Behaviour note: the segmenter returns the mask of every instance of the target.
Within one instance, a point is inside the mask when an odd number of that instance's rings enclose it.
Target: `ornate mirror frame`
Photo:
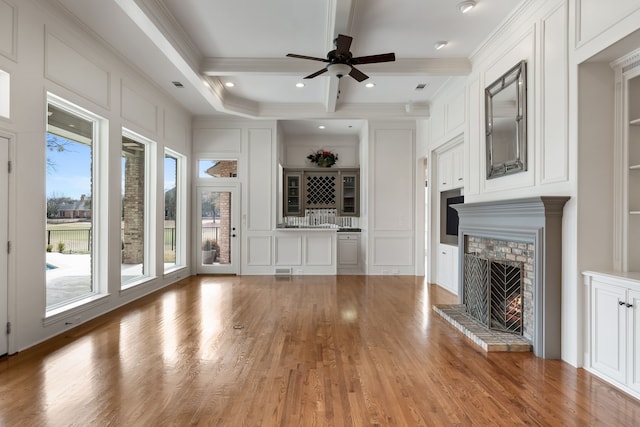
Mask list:
[[[526,61],[523,60],[508,71],[485,89],[485,119],[486,141],[486,178],[491,179],[527,170],[527,131],[526,127],[527,117],[526,111],[527,95]]]

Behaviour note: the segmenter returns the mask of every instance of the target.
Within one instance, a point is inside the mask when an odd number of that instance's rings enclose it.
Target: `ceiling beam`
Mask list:
[[[326,48],[328,52],[335,49],[334,40],[339,34],[349,35],[353,14],[353,8],[356,0],[329,0],[328,18]],[[335,113],[338,100],[339,86],[339,78],[332,76],[326,79],[324,105],[327,113]]]
[[[250,75],[267,75],[304,76],[320,69],[325,63],[318,61],[313,61],[294,58],[207,58],[201,63],[200,73],[211,76]],[[471,62],[465,58],[397,58],[395,62],[366,64],[359,67],[367,74],[410,76],[414,75],[425,76],[465,76],[471,72]]]

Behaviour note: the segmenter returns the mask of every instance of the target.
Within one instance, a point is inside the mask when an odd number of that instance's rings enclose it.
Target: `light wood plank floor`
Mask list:
[[[432,304],[455,302],[451,295],[409,276],[318,276],[297,278],[195,276],[72,330],[62,336],[0,361],[0,426],[208,426],[510,426],[514,425],[569,426],[640,426],[640,403],[585,372],[558,361],[545,361],[527,353],[483,353],[432,311]]]

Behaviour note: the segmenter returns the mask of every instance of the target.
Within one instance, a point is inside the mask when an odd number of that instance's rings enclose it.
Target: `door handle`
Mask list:
[[[236,237],[236,234],[232,234],[232,237]]]

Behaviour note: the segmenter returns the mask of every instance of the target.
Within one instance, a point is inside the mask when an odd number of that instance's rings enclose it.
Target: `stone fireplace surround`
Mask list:
[[[459,253],[459,273],[458,294],[461,304],[464,299],[464,290],[462,284],[465,254],[469,237],[500,240],[510,242],[525,242],[533,245],[533,329],[532,333],[533,351],[536,356],[551,359],[559,359],[561,355],[561,290],[562,222],[563,206],[570,197],[554,196],[538,196],[540,197],[451,205],[458,211],[459,219],[458,249]]]

